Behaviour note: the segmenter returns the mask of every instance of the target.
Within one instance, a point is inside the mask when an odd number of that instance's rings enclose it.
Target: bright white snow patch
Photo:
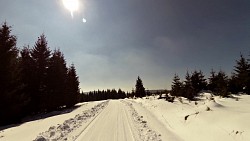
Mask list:
[[[126,100],[121,101],[125,104],[132,115],[133,120],[135,124],[137,131],[139,134],[140,139],[143,141],[161,141],[160,137],[162,137],[160,136],[162,135],[157,133],[148,126],[147,121],[144,120],[143,116],[140,116],[133,106],[133,104],[127,100]]]
[[[40,134],[35,140],[36,141],[40,141],[55,140],[75,140],[75,139],[78,135],[69,136],[68,134],[75,130],[81,126],[82,126],[83,122],[86,122],[91,118],[95,116],[103,109],[107,106],[108,102],[109,101],[106,101],[99,104],[88,110],[81,112],[83,113],[78,114],[73,118],[71,118],[63,122],[65,123],[61,124],[60,124],[56,126],[52,126],[46,131]]]
[[[147,121],[149,125],[151,125],[152,129],[159,129],[155,130],[162,134],[166,130],[161,130],[157,124],[151,122],[150,118],[151,112],[155,118],[171,132],[178,136],[180,138],[186,141],[210,141],[214,140],[237,141],[250,141],[250,121],[249,123],[250,115],[250,96],[246,95],[234,96],[234,98],[221,98],[216,96],[214,97],[207,93],[201,96],[199,100],[195,102],[193,101],[189,101],[184,98],[179,99],[175,99],[174,103],[170,103],[162,99],[157,99],[157,97],[150,97],[147,99],[138,99],[134,100],[137,104],[136,109],[139,114],[149,117]],[[162,136],[162,140],[167,140],[167,137]]]
[[[49,117],[47,118],[36,120],[28,122],[18,125],[13,125],[13,127],[7,128],[1,131],[0,132],[0,140],[3,141],[30,141],[35,139],[39,133],[43,132],[47,130],[51,127],[53,126],[57,126],[64,123],[67,120],[74,117],[79,114],[94,107],[96,105],[102,102],[103,101],[98,101],[94,102],[86,102],[77,104],[77,106],[81,106],[71,112],[58,115]]]

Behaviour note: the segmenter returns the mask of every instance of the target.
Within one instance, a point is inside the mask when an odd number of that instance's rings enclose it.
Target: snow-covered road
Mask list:
[[[89,125],[81,134],[77,139],[77,141],[132,141],[139,140],[139,137],[133,121],[132,117],[129,112],[127,107],[124,106],[126,105],[122,103],[118,100],[111,100],[108,105]]]
[[[205,93],[201,96],[200,96],[198,101],[189,101],[184,98],[178,98],[172,103],[166,101],[153,96],[145,98],[129,99],[109,100],[79,103],[77,108],[72,111],[41,119],[28,121],[22,124],[7,128],[0,131],[0,140],[3,141],[53,141],[51,140],[61,141],[65,140],[70,141],[170,141],[197,141],[202,140],[207,141],[216,140],[239,141],[250,141],[250,132],[249,128],[250,124],[249,120],[250,114],[250,96],[246,95],[234,96],[237,98],[230,98],[212,97],[210,93]]]

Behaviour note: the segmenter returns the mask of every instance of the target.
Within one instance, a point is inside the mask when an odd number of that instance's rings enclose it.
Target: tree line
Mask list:
[[[111,99],[119,99],[130,98],[139,97],[141,98],[146,96],[147,94],[149,97],[150,93],[148,92],[146,92],[141,79],[138,75],[138,77],[136,81],[135,90],[132,90],[132,92],[125,92],[120,89],[118,89],[118,91],[114,89],[110,90],[112,89],[103,90],[91,91],[87,93],[83,93],[83,91],[80,96],[80,101],[82,102],[95,101]]]
[[[21,49],[17,48],[17,37],[11,34],[11,28],[5,21],[0,28],[0,125],[4,125],[15,122],[19,122],[22,117],[33,114],[44,113],[66,107],[70,107],[74,105],[78,102],[79,94],[79,83],[75,68],[73,64],[68,67],[67,66],[63,53],[58,49],[51,51],[48,45],[46,38],[44,34],[40,35],[32,48],[25,46]]]
[[[113,99],[123,99],[127,97],[127,94],[123,91],[120,89],[118,89],[118,91],[114,89],[111,90],[109,89],[105,90],[103,90],[91,91],[87,93],[83,93],[82,91],[82,94],[80,96],[80,100],[81,102],[96,101],[102,100]]]
[[[182,82],[177,74],[176,73],[173,79],[170,95],[175,96],[180,96],[185,97],[191,100],[195,100],[194,99],[198,94],[201,90],[209,90],[213,92],[213,94],[218,95],[224,97],[228,97],[231,93],[236,94],[241,93],[245,93],[250,94],[250,58],[246,59],[243,55],[240,55],[240,59],[236,61],[236,65],[234,66],[234,70],[231,76],[225,75],[227,74],[223,71],[221,70],[217,72],[216,73],[213,69],[210,73],[210,77],[209,75],[208,82],[207,80],[203,74],[202,71],[196,71],[196,70],[190,74],[189,72],[186,73],[184,82],[183,80]],[[169,97],[166,98],[169,99]]]

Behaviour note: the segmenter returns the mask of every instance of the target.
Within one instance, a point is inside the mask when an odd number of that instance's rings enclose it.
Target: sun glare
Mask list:
[[[73,19],[73,12],[77,11],[79,6],[79,4],[78,0],[61,0],[63,1],[63,5],[66,7],[64,8],[67,8],[70,12]]]

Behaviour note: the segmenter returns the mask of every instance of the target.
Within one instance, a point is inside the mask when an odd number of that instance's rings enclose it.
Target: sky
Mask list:
[[[231,74],[236,59],[239,59],[241,53],[247,57],[250,53],[250,0],[79,0],[80,7],[74,12],[72,17],[70,12],[64,6],[62,0],[0,0],[0,23],[6,22],[12,26],[12,33],[18,37],[17,46],[21,48],[26,45],[33,47],[39,36],[44,33],[47,38],[49,46],[51,50],[58,48],[63,52],[68,65],[74,62],[79,78],[81,91],[91,91],[89,90],[120,88],[126,91],[131,91],[135,84],[137,77],[140,76],[146,89],[170,89],[174,74],[176,73],[183,79],[187,71],[202,70],[207,78],[212,68],[216,71],[223,70],[228,74]],[[87,22],[82,22],[84,17]]]

